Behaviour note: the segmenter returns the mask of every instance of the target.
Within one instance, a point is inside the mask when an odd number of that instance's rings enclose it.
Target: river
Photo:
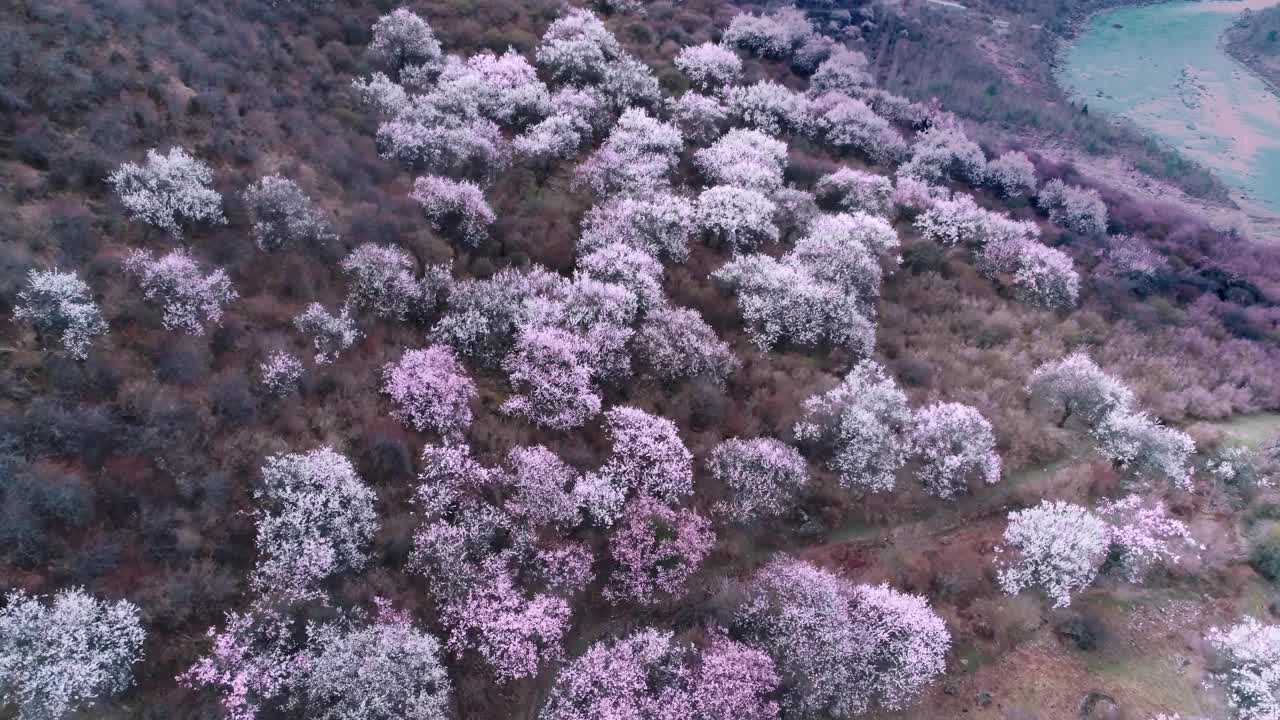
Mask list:
[[[1269,91],[1263,81],[1226,53],[1219,38],[1240,11],[1275,5],[1279,0],[1245,0],[1210,2],[1173,1],[1165,3],[1116,9],[1093,15],[1060,59],[1058,81],[1080,102],[1087,102],[1090,112],[1103,111],[1123,115],[1216,172],[1239,205],[1260,215],[1280,216],[1280,98]]]

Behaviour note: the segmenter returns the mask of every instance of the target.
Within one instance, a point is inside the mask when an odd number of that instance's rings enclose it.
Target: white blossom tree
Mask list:
[[[999,482],[1001,473],[1001,460],[995,449],[995,437],[990,423],[976,408],[958,403],[935,403],[919,410],[915,414],[912,431],[912,445],[921,458],[917,476],[927,491],[938,497],[948,499],[967,489],[970,478],[978,478],[989,484]]]
[[[711,275],[717,284],[736,295],[739,311],[747,332],[755,346],[764,353],[784,341],[794,346],[816,348],[843,348],[856,355],[865,356],[874,345],[875,329],[859,300],[832,284],[818,280],[806,268],[778,261],[762,253],[738,256]]]
[[[1059,425],[1076,416],[1088,427],[1096,426],[1117,410],[1128,411],[1134,403],[1133,394],[1120,380],[1106,373],[1084,353],[1076,352],[1060,360],[1043,363],[1032,373],[1027,388],[1032,397],[1060,413]]]
[[[1038,183],[1035,168],[1028,157],[1020,151],[1009,151],[988,162],[986,169],[986,182],[1006,197],[1019,197],[1023,195],[1035,195]]]
[[[694,222],[698,228],[719,243],[736,253],[754,249],[766,242],[778,240],[779,230],[772,220],[777,207],[767,196],[756,190],[732,186],[716,186],[704,190],[699,196],[694,211]]]
[[[450,681],[440,658],[440,646],[435,637],[414,627],[408,612],[394,610],[386,601],[379,601],[378,614],[372,622],[341,621],[311,624],[308,628],[308,649],[296,658],[297,673],[292,705],[304,707],[307,717],[317,720],[381,720],[389,718],[408,720],[445,720],[449,714]]]
[[[448,57],[434,87],[422,100],[443,115],[468,120],[487,119],[507,128],[520,128],[542,119],[551,112],[550,94],[546,86],[537,78],[535,69],[525,58],[511,48],[500,56],[488,51],[481,52],[464,59],[454,56]]]
[[[304,371],[301,361],[291,354],[284,351],[274,351],[260,364],[259,373],[263,384],[269,393],[276,396],[282,396],[294,392],[297,388]]]
[[[1091,429],[1091,433],[1103,455],[1120,469],[1136,480],[1166,482],[1188,491],[1191,487],[1191,457],[1195,452],[1195,443],[1189,435],[1182,431],[1162,425],[1145,412],[1126,409],[1118,409],[1110,413]]]
[[[684,47],[675,57],[674,64],[690,81],[693,86],[702,92],[713,93],[720,93],[727,87],[737,82],[742,72],[742,61],[732,49],[723,45],[707,42],[699,45]]]
[[[407,67],[436,65],[441,60],[442,50],[429,24],[419,16],[406,8],[400,8],[377,19],[372,29],[372,40],[367,50],[395,73]]]
[[[682,262],[688,257],[688,241],[692,234],[694,207],[685,197],[669,193],[656,193],[652,195],[615,197],[587,211],[583,218],[582,232],[577,244],[578,254],[586,255],[609,245],[620,244],[639,250],[659,260]]]
[[[905,395],[879,364],[867,359],[854,367],[839,385],[826,393],[810,397],[804,402],[802,418],[793,426],[796,439],[811,446],[847,487],[873,492],[893,490],[897,471],[905,463],[910,450],[910,429],[912,414]]]
[[[93,707],[95,701],[121,693],[133,684],[133,665],[142,658],[142,646],[145,636],[139,608],[125,599],[112,603],[96,599],[78,587],[57,592],[51,599],[31,596],[20,590],[7,593],[0,615],[0,702],[16,710],[18,720],[56,720]]]
[[[767,193],[772,192],[782,187],[784,172],[787,160],[786,144],[757,130],[738,128],[730,131],[708,147],[696,152],[694,156],[694,164],[711,184],[731,185]]]
[[[1014,285],[1018,298],[1029,305],[1051,309],[1075,307],[1078,299],[1080,280],[1070,256],[1059,250],[1032,241],[1025,241],[1018,244],[1017,265],[1014,275]]]
[[[810,79],[810,93],[816,96],[834,92],[842,93],[855,98],[862,94],[866,87],[874,84],[874,80],[869,71],[868,59],[863,53],[847,48],[838,48],[819,64]]]
[[[733,87],[725,94],[730,115],[735,121],[770,135],[792,134],[803,135],[809,131],[813,121],[811,102],[805,95],[791,90],[780,84],[769,80],[763,80],[752,85]]]
[[[808,468],[804,459],[796,449],[774,438],[761,437],[752,439],[731,438],[723,441],[714,447],[705,461],[707,471],[726,487],[726,498],[715,505],[716,514],[737,523],[746,523],[761,518],[786,514],[793,507],[801,490],[807,485],[809,477]]]
[[[577,84],[593,84],[602,81],[610,67],[625,56],[625,51],[617,40],[599,19],[589,11],[581,8],[573,8],[552,23],[544,35],[536,53],[537,64],[546,69],[555,80]]]
[[[376,136],[376,143],[381,157],[398,162],[412,170],[441,174],[460,175],[487,182],[506,169],[510,163],[510,144],[498,124],[488,119],[443,113],[422,101],[415,100],[405,109],[379,125]]]
[[[1099,235],[1106,232],[1107,220],[1107,207],[1096,190],[1066,184],[1061,179],[1052,179],[1040,191],[1036,199],[1037,204],[1047,212],[1050,221],[1082,235]]]
[[[253,579],[255,587],[264,592],[278,592],[291,597],[304,597],[315,591],[318,583],[334,574],[363,568],[367,562],[366,547],[378,528],[374,492],[359,477],[349,459],[327,446],[304,453],[284,454],[269,457],[262,468],[262,483],[252,491],[258,507],[254,510],[259,558]]]
[[[728,110],[722,102],[716,98],[708,95],[691,91],[683,94],[676,100],[672,109],[673,118],[687,140],[694,144],[703,144],[711,142],[720,136],[728,117]]]
[[[55,337],[71,357],[81,359],[86,358],[93,338],[108,332],[108,326],[91,294],[89,287],[74,272],[62,273],[55,269],[46,271],[29,270],[27,286],[18,293],[14,319],[30,321],[41,341]]]
[[[348,304],[353,307],[368,310],[381,317],[402,321],[410,313],[421,313],[434,307],[438,297],[449,280],[449,272],[446,266],[429,267],[422,280],[415,278],[416,261],[402,247],[365,243],[354,249],[339,265],[348,278],[349,286]]]
[[[175,238],[182,237],[182,223],[208,222],[214,224],[226,223],[220,194],[211,187],[212,173],[209,167],[180,148],[174,147],[165,155],[154,149],[148,150],[146,161],[142,166],[128,161],[107,176],[122,204],[136,219],[164,230]]]
[[[272,251],[291,246],[307,249],[334,241],[337,237],[327,216],[293,181],[277,175],[263,177],[246,188],[242,196],[252,224],[251,232],[259,248],[265,251]]]
[[[911,148],[911,157],[900,171],[931,183],[937,183],[950,179],[961,180],[975,186],[980,184],[985,177],[987,160],[981,148],[966,136],[958,126],[953,124],[944,124],[932,127],[919,135]]]
[[[888,177],[847,167],[843,167],[838,170],[819,179],[813,189],[818,199],[833,203],[848,212],[861,212],[882,216],[887,215],[892,206],[893,185]]]
[[[803,10],[793,7],[781,7],[774,11],[759,16],[741,12],[733,18],[723,37],[723,42],[768,58],[782,58],[791,54],[814,31]]]
[[[1057,608],[1070,605],[1072,595],[1086,588],[1092,583],[1108,554],[1111,541],[1110,528],[1104,521],[1083,507],[1065,502],[1045,500],[1035,507],[1010,513],[1009,523],[997,552],[998,579],[1005,593],[1014,594],[1030,588],[1040,588]]]
[[[316,351],[315,360],[318,364],[327,364],[336,359],[339,354],[351,347],[361,335],[347,307],[343,307],[338,315],[331,314],[319,303],[311,303],[301,314],[294,318],[294,325],[301,332],[312,337],[313,345]]]
[[[1275,720],[1280,717],[1280,626],[1264,624],[1254,617],[1246,616],[1243,620],[1228,628],[1211,628],[1205,638],[1218,657],[1221,669],[1214,678],[1227,689],[1229,704],[1239,720]]]
[[[124,268],[138,277],[145,298],[163,306],[162,322],[167,329],[183,331],[193,335],[203,335],[206,325],[220,325],[224,306],[238,297],[226,272],[219,268],[206,275],[202,274],[197,263],[185,249],[176,249],[156,259],[146,250],[134,250],[124,259]]]

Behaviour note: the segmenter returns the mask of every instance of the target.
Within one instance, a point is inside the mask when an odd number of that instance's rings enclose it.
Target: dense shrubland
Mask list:
[[[51,596],[10,595],[0,615],[0,692],[25,717],[55,717],[88,703],[173,717],[599,717],[608,712],[715,720],[893,711],[939,700],[956,643],[989,642],[958,620],[975,599],[1017,593],[1063,607],[1097,580],[1162,582],[1197,543],[1183,518],[1208,496],[1265,487],[1226,446],[1197,467],[1183,423],[1278,407],[1275,254],[1011,151],[994,157],[945,111],[876,88],[865,55],[815,31],[798,9],[745,12],[715,2],[651,3],[603,16],[546,3],[411,4],[405,9],[252,2],[174,8],[158,0],[128,6],[56,4],[4,11],[2,176],[0,308],[9,315],[0,367],[0,487],[6,508],[0,544],[6,586]],[[948,591],[945,569],[840,560],[836,533],[854,521],[888,529],[911,516],[971,512],[1013,472],[1079,452],[1105,480],[1043,499],[1014,487],[1006,526],[1001,504],[966,517],[989,535],[966,545],[974,578],[963,592]],[[1209,637],[1237,706],[1265,692],[1274,632],[1245,624]]]

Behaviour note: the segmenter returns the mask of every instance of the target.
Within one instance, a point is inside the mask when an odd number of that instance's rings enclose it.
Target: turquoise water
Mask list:
[[[1230,57],[1220,45],[1220,36],[1242,9],[1276,4],[1276,0],[1233,2],[1176,2],[1118,9],[1094,15],[1062,58],[1058,81],[1092,112],[1100,110],[1122,115],[1214,170],[1234,192],[1272,214],[1280,214],[1280,98],[1269,91],[1261,79]]]

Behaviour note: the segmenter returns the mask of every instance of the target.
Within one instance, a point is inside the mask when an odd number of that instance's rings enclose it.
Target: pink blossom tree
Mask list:
[[[568,526],[575,524],[579,516],[578,502],[572,491],[580,480],[580,474],[543,445],[514,447],[507,455],[509,493],[503,508],[514,517],[533,526],[553,525]]]
[[[218,269],[206,275],[201,273],[199,266],[186,250],[178,249],[156,259],[146,250],[134,250],[125,258],[124,266],[127,271],[137,275],[145,298],[163,305],[163,325],[169,330],[181,330],[194,335],[202,335],[207,324],[220,325],[224,306],[238,297],[226,272]]]
[[[812,104],[813,122],[811,126],[811,133],[834,150],[844,153],[857,153],[878,164],[885,164],[899,161],[910,152],[900,133],[894,129],[889,121],[872,110],[863,100],[838,93],[828,93],[815,99]]]
[[[624,496],[632,493],[652,497],[671,504],[678,502],[692,493],[692,456],[684,444],[674,423],[668,419],[653,415],[634,407],[619,406],[605,412],[606,424],[612,443],[612,449],[603,466],[593,473],[606,485],[620,490]]]
[[[575,183],[586,186],[598,195],[607,196],[622,194],[643,195],[664,190],[669,184],[669,175],[678,162],[678,155],[683,146],[683,140],[678,127],[654,118],[639,108],[631,108],[624,111],[604,143],[577,169]]]
[[[195,689],[207,688],[218,694],[222,711],[228,720],[254,720],[266,705],[284,699],[296,678],[304,671],[306,664],[293,637],[293,629],[284,613],[274,607],[261,607],[242,613],[228,612],[223,629],[209,628],[207,634],[210,644],[208,652],[177,678],[180,684]]]
[[[690,510],[674,510],[653,498],[642,496],[633,500],[624,508],[622,520],[610,540],[610,554],[616,566],[604,595],[614,603],[628,602],[640,605],[654,605],[666,598],[677,598],[684,592],[686,583],[710,551],[716,539],[708,521]]]
[[[516,586],[510,572],[504,569],[491,569],[486,581],[473,585],[463,597],[446,605],[443,614],[443,621],[450,629],[449,649],[457,655],[474,648],[490,668],[500,683],[536,675],[541,667],[557,662],[562,656],[562,638],[569,625],[570,609],[564,599],[542,594],[527,599]]]
[[[567,429],[580,426],[600,411],[601,401],[592,382],[593,368],[586,362],[590,349],[582,339],[571,333],[555,327],[540,325],[521,331],[510,354],[503,360],[502,365],[514,393],[501,406],[503,413],[523,417],[539,425],[555,429]]]
[[[749,439],[732,438],[721,442],[712,449],[705,462],[707,469],[726,489],[726,498],[715,505],[715,513],[733,522],[746,523],[760,518],[785,514],[794,506],[798,495],[808,482],[809,476],[807,463],[796,449],[776,439],[761,437]]]
[[[1110,558],[1114,560],[1128,582],[1140,583],[1150,569],[1158,565],[1173,565],[1181,560],[1180,550],[1194,553],[1203,547],[1197,543],[1183,522],[1169,515],[1166,505],[1161,500],[1154,500],[1134,494],[1118,500],[1101,502],[1095,510],[1097,516],[1110,526]]]
[[[497,219],[478,185],[465,180],[457,181],[437,176],[423,176],[415,180],[414,189],[410,197],[422,206],[424,214],[435,228],[446,233],[456,235],[467,246],[475,248],[488,237],[488,227]]]
[[[470,404],[477,395],[475,387],[450,348],[440,345],[433,345],[425,349],[406,351],[398,362],[387,364],[383,370],[383,392],[391,398],[395,406],[394,416],[421,431],[433,431],[445,437],[459,437],[470,425],[472,416]]]
[[[739,610],[739,623],[775,658],[784,686],[783,707],[790,718],[850,717],[877,708],[899,711],[912,703],[932,679],[943,672],[951,638],[944,624],[922,598],[894,591],[886,586],[856,586],[841,577],[799,560],[778,558],[761,569],[749,583],[745,599]]]
[[[412,170],[440,174],[460,175],[488,182],[510,165],[510,145],[499,126],[491,120],[443,113],[415,97],[406,107],[378,126],[376,143],[381,157],[398,162]]]
[[[579,271],[586,277],[602,283],[618,285],[631,292],[637,300],[639,313],[645,314],[660,308],[665,302],[662,285],[663,268],[661,263],[652,256],[633,247],[619,243],[613,243],[599,248],[580,258],[578,262]]]
[[[539,720],[604,720],[614,718],[687,718],[691,720],[774,720],[779,708],[769,699],[778,686],[778,676],[770,659],[760,651],[717,634],[702,654],[691,646],[675,641],[671,632],[644,628],[623,638],[598,641],[560,671],[548,699],[538,714]]]
[[[639,363],[645,372],[665,382],[673,382],[683,378],[702,377],[721,383],[740,364],[728,344],[718,338],[714,331],[694,309],[666,306],[648,314],[635,337],[635,353]]]
[[[1001,461],[995,449],[995,437],[990,423],[973,407],[957,403],[935,403],[917,411],[914,417],[911,440],[915,451],[921,458],[917,476],[927,491],[940,498],[949,499],[966,490],[970,478],[980,478],[984,483],[992,484],[1000,481]]]
[[[912,415],[905,395],[877,362],[866,360],[854,367],[839,385],[826,393],[810,397],[804,404],[802,418],[794,425],[796,440],[810,445],[847,487],[873,492],[893,490],[897,472],[906,461],[910,448],[909,434]]]

